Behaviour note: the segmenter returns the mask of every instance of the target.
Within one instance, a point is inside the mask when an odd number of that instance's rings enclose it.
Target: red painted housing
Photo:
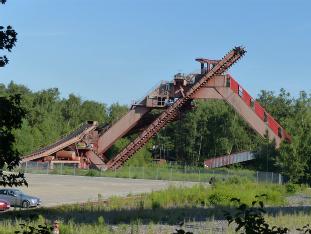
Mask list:
[[[277,121],[269,114],[266,111],[259,103],[260,102],[254,101],[254,100],[245,89],[243,89],[233,77],[229,75],[227,75],[227,79],[230,79],[230,89],[235,93],[239,95],[246,104],[248,106],[253,109],[259,118],[263,121],[267,122],[268,127],[272,130],[274,134],[279,136],[281,138],[286,140],[290,142],[291,138],[290,137]]]

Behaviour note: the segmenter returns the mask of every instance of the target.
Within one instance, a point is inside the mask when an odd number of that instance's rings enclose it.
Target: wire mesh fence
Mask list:
[[[28,162],[22,164],[18,170],[25,173],[44,174],[58,174],[63,175],[86,176],[109,177],[123,178],[144,179],[159,180],[182,181],[205,182],[211,182],[211,180],[226,180],[230,178],[244,178],[259,183],[270,183],[283,184],[283,178],[281,174],[270,172],[265,172],[245,170],[211,169],[207,169],[199,167],[181,166],[161,166],[157,165],[153,166],[143,167],[125,166],[117,170],[108,170],[106,171],[94,169],[86,169],[78,168],[76,164],[71,164],[59,163],[52,166],[47,162]]]

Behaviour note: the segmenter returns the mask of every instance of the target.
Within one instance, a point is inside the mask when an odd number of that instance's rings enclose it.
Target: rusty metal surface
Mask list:
[[[99,137],[98,142],[98,147],[97,152],[100,154],[105,152],[110,147],[114,144],[116,140],[120,139],[122,137],[135,126],[138,122],[150,109],[145,107],[137,107],[131,110],[113,125]]]
[[[136,152],[147,143],[147,141],[151,138],[162,128],[173,119],[177,115],[178,111],[191,97],[195,93],[209,81],[212,77],[216,75],[220,75],[230,67],[245,54],[244,48],[237,47],[232,50],[218,63],[207,73],[190,88],[185,95],[185,97],[179,99],[166,110],[145,130],[132,142],[125,148],[114,158],[107,163],[107,168],[112,169],[116,169],[120,167]]]
[[[29,155],[23,157],[21,161],[22,162],[30,161],[33,160],[47,156],[48,156],[58,151],[63,149],[68,146],[80,141],[85,135],[94,130],[97,126],[97,122],[92,122],[94,123],[86,123],[82,125],[76,130],[72,132],[68,135],[56,142],[52,144],[42,148]]]
[[[255,159],[255,155],[251,152],[243,152],[239,153],[223,156],[212,158],[208,159],[204,161],[204,166],[207,168],[216,168],[234,164],[251,160]]]
[[[92,151],[87,151],[85,155],[89,159],[93,166],[94,166],[99,169],[104,170],[106,170],[106,165],[102,159],[94,152]]]
[[[88,166],[90,163],[100,169],[116,169],[121,166],[152,137],[169,122],[174,121],[179,114],[189,109],[189,105],[193,99],[223,99],[234,108],[236,112],[240,114],[252,128],[262,136],[268,131],[270,139],[275,139],[277,148],[282,140],[290,140],[289,136],[279,123],[256,102],[252,98],[230,75],[224,75],[222,74],[244,55],[246,51],[241,47],[236,47],[220,60],[213,60],[201,58],[195,60],[201,63],[201,74],[192,73],[187,75],[179,73],[175,75],[173,81],[162,82],[137,103],[133,104],[129,112],[113,124],[100,127],[95,124],[86,124],[62,139],[53,144],[43,148],[23,158],[22,162],[33,160],[37,160],[43,157],[50,160],[59,160],[55,153],[62,150],[75,151],[80,161],[80,166]],[[116,141],[133,131],[140,132],[139,136],[126,147],[115,157],[111,160],[107,162],[107,158],[105,159],[104,154]],[[148,113],[153,109],[163,109],[162,113],[158,114],[154,119],[148,117]],[[207,64],[207,69],[203,66]]]

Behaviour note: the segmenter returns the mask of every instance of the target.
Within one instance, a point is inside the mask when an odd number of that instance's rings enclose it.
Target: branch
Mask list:
[[[13,26],[7,26],[6,28],[2,26],[0,26],[0,49],[5,49],[11,52],[11,49],[14,47],[16,42],[17,42],[17,32],[11,27]]]
[[[2,170],[0,172],[0,186],[4,186],[3,187],[7,186],[11,187],[16,186],[22,186],[24,185],[28,187],[28,184],[25,178],[24,173],[16,173],[4,174]]]
[[[8,64],[9,61],[6,56],[2,56],[4,57],[0,57],[0,67],[4,67],[7,63]]]

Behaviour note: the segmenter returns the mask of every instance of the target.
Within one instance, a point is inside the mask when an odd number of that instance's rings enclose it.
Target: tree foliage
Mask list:
[[[274,152],[275,158],[272,164],[275,168],[277,170],[285,175],[293,182],[311,183],[311,169],[310,165],[311,161],[311,97],[305,92],[300,92],[300,96],[297,98],[291,97],[291,95],[282,88],[277,96],[272,92],[266,91],[262,91],[258,99],[271,115],[275,117],[291,136],[291,143],[283,142],[279,150]]]
[[[15,139],[14,130],[15,130],[21,127],[22,120],[24,117],[26,112],[21,105],[21,97],[19,94],[7,95],[2,95],[0,91],[0,185],[5,186],[16,186],[27,185],[24,174],[20,173],[17,174],[4,172],[3,169],[5,168],[10,171],[19,164],[19,153],[14,147]],[[17,34],[10,25],[6,27],[0,26],[0,50],[6,50],[10,52],[15,45],[17,38],[16,39]],[[7,56],[2,56],[0,59],[0,67],[4,67],[8,62]],[[1,0],[0,4],[4,4],[7,1]],[[3,90],[3,84],[0,88]]]
[[[7,26],[5,27],[0,25],[0,50],[6,50],[10,52],[11,52],[12,48],[14,47],[17,40],[17,35],[16,31],[11,27],[13,26]],[[0,67],[4,67],[9,61],[7,57],[5,55],[1,55],[3,56],[0,56]],[[1,0],[0,4],[5,4],[6,2],[6,0]]]
[[[236,207],[235,211],[231,212],[225,211],[225,217],[230,225],[231,223],[235,223],[236,225],[235,231],[240,233],[251,234],[282,234],[289,233],[289,229],[286,227],[271,226],[265,219],[264,215],[266,212],[264,205],[263,198],[267,198],[267,194],[263,194],[255,197],[255,199],[250,206],[247,204],[241,202],[239,198],[232,198],[231,202],[235,203]],[[300,233],[311,233],[309,223],[301,228],[295,229]]]
[[[163,145],[167,145],[170,152],[170,158],[175,158],[176,160],[194,164],[198,164],[202,163],[204,159],[224,155],[226,155],[247,150],[254,150],[258,142],[258,137],[244,122],[234,111],[231,107],[221,101],[215,100],[211,100],[207,101],[197,101],[195,110],[179,116],[179,120],[169,125],[160,132],[159,136],[155,138],[155,144],[162,146]]]

